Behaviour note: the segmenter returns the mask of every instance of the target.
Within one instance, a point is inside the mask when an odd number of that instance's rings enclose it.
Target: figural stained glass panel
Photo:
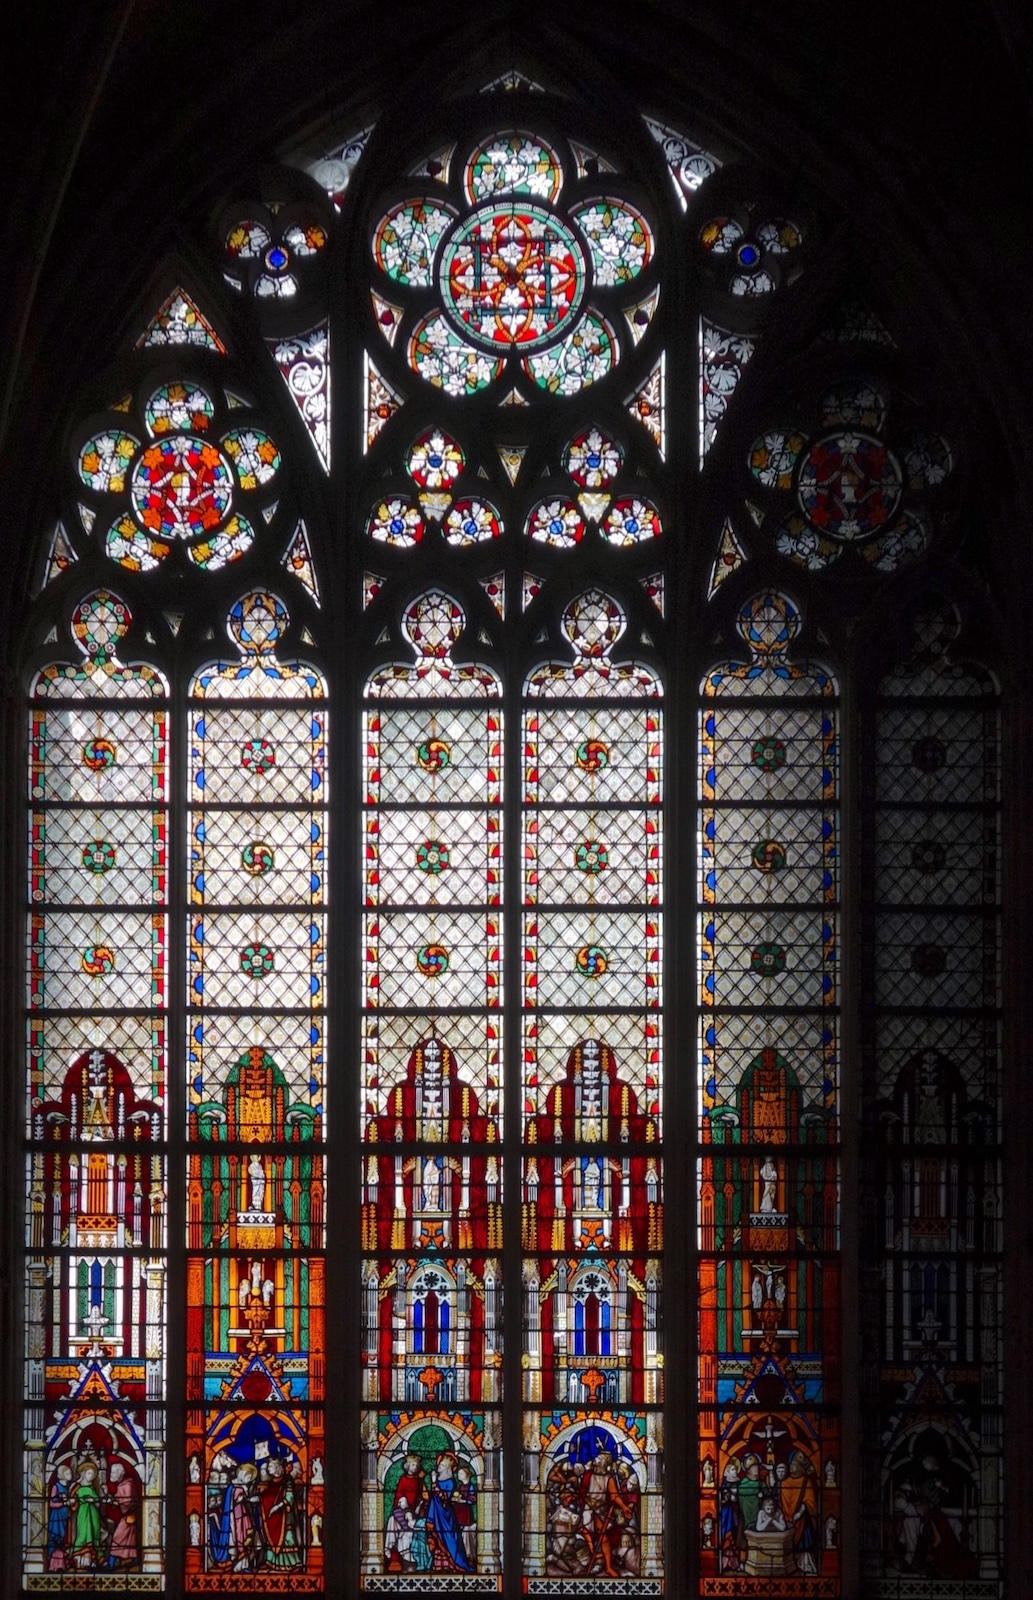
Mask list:
[[[989,671],[966,661],[955,606],[934,600],[916,614],[909,657],[884,676],[864,715],[866,804],[863,1070],[866,1112],[863,1151],[863,1547],[866,1585],[882,1600],[957,1594],[996,1600],[1001,1591],[1002,1432],[1001,1271],[1001,1119],[999,965],[999,717],[997,687]]]
[[[746,658],[712,669],[702,685],[699,974],[700,983],[699,1334],[699,1546],[703,1593],[791,1597],[838,1593],[839,1455],[839,1167],[837,1122],[838,772],[835,683],[826,669],[792,658],[803,618],[789,598],[770,590],[743,604],[737,620]]]
[[[522,1205],[525,1452],[524,1588],[530,1594],[659,1592],[663,1573],[662,1154],[662,686],[653,668],[611,656],[628,624],[614,596],[592,587],[571,599],[560,616],[565,654],[534,669],[525,685],[523,743],[524,988]]]
[[[202,668],[192,680],[189,735],[189,790],[187,1314],[187,1589],[211,1592],[317,1592],[323,1588],[325,1178],[321,1146],[325,1117],[326,689],[319,671],[301,661],[279,659],[290,620],[283,603],[269,591],[249,591],[231,608],[227,629],[235,651]]]
[[[361,1583],[374,1592],[491,1592],[499,1587],[501,1570],[502,1228],[501,1092],[503,843],[503,730],[500,680],[489,664],[454,659],[467,625],[463,606],[443,590],[430,588],[405,606],[401,624],[411,659],[380,666],[365,686],[362,852],[364,860],[364,1048],[361,1308],[363,1353]],[[437,433],[417,442],[408,456],[416,481],[455,476],[462,459]]]
[[[164,1582],[166,1164],[167,684],[154,666],[121,659],[133,624],[129,608],[116,594],[98,589],[75,607],[71,630],[82,661],[48,664],[34,678],[30,703],[28,1072],[29,1148],[26,1171],[25,1548],[23,1581],[28,1589],[160,1589]]]

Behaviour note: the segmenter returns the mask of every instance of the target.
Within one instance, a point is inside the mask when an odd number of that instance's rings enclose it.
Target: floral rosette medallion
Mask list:
[[[158,569],[181,550],[190,566],[211,572],[240,559],[256,540],[256,514],[270,514],[282,463],[279,448],[265,430],[252,423],[238,400],[213,384],[185,380],[143,385],[140,393],[91,421],[76,452],[75,467],[81,490],[85,490],[90,528],[96,527],[107,556],[128,571],[144,573]]]
[[[652,227],[636,203],[622,196],[620,175],[606,170],[606,194],[587,193],[583,168],[563,142],[525,131],[503,131],[466,149],[465,159],[429,162],[416,192],[383,211],[372,232],[372,257],[381,280],[374,285],[374,297],[403,295],[405,303],[381,330],[384,340],[404,353],[409,368],[427,383],[455,397],[475,394],[502,378],[525,381],[545,392],[569,395],[608,376],[622,359],[616,326],[651,275],[656,250]]]

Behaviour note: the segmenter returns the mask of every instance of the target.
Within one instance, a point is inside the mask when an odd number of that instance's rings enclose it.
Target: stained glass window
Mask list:
[[[523,732],[524,998],[522,1177],[525,1480],[524,1565],[529,1593],[554,1592],[557,1580],[597,1579],[593,1591],[663,1575],[662,1118],[662,684],[650,665],[612,658],[628,624],[616,598],[593,587],[574,596],[560,615],[565,651],[534,669],[526,683]]]
[[[786,594],[767,590],[746,601],[737,618],[743,656],[713,670],[704,681],[701,726],[700,898],[699,1465],[702,1593],[727,1593],[726,1575],[737,1575],[733,1593],[784,1596],[836,1591],[814,1583],[838,1574],[839,1372],[838,948],[839,920],[837,686],[827,668],[796,658],[802,615]]]
[[[1000,1574],[1001,1308],[999,901],[999,717],[995,679],[985,668],[967,660],[957,607],[936,596],[915,615],[907,658],[883,677],[866,709],[865,966],[863,1253],[864,1400],[864,1543],[866,1579],[875,1595],[945,1594],[981,1579],[980,1592],[996,1593]]]
[[[371,299],[379,332],[366,360],[364,448],[372,490],[363,535],[381,571],[363,577],[367,636],[391,648],[366,683],[364,848],[366,864],[363,1294],[364,1400],[381,1403],[363,1412],[363,1585],[379,1592],[408,1592],[412,1584],[485,1590],[501,1582],[502,1563],[531,1594],[663,1583],[661,968],[662,683],[655,666],[627,654],[623,636],[663,611],[664,494],[656,444],[621,421],[624,394],[643,390],[659,413],[656,250],[654,227],[618,167],[566,138],[522,126],[427,156],[407,197],[386,202],[373,226]],[[568,422],[565,402],[610,381],[586,425]],[[417,559],[441,586],[414,592],[406,575]],[[527,617],[542,637],[513,654]],[[416,429],[404,409],[427,416],[427,390],[443,399]],[[611,583],[570,585],[578,567]],[[476,429],[467,423],[456,406],[476,408]]]
[[[325,1178],[322,1150],[325,1109],[326,695],[321,673],[303,661],[279,659],[290,616],[274,592],[250,591],[231,608],[227,629],[234,650],[199,669],[190,686],[188,745],[187,1079],[188,1083],[187,1284],[187,1588],[250,1593],[271,1574],[286,1575],[295,1593],[321,1589],[325,1378]]]
[[[364,1142],[362,1301],[363,1383],[362,1576],[423,1573],[496,1575],[501,1571],[502,1227],[501,1089],[503,1008],[503,723],[499,674],[484,662],[454,660],[467,621],[462,607],[442,590],[427,590],[405,607],[401,623],[411,659],[382,665],[368,680],[364,738]]]
[[[166,275],[113,369],[76,413],[38,548],[28,667],[27,1117],[25,1146],[24,1581],[28,1590],[629,1596],[839,1597],[851,1549],[879,1600],[999,1600],[1002,1487],[998,691],[970,654],[961,600],[913,604],[925,571],[959,555],[953,515],[962,462],[952,429],[831,252],[832,210],[683,128],[675,111],[610,119],[512,68],[475,94],[415,113],[401,149],[395,119],[346,121],[206,221],[207,286]],[[895,657],[869,619],[903,612],[912,632]],[[840,857],[843,838],[862,841],[858,871]]]
[[[102,1572],[159,1574],[164,1570],[166,1422],[167,1083],[168,685],[158,669],[136,656],[132,613],[111,590],[94,590],[74,608],[70,629],[79,658],[46,664],[33,681],[30,704],[28,1017],[30,1150],[26,1166],[25,1574],[40,1587],[77,1587]]]

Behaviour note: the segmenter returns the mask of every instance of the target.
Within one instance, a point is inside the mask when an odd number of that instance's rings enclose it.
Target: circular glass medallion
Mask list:
[[[620,352],[613,330],[604,319],[589,310],[572,330],[554,346],[527,357],[523,364],[528,374],[538,386],[553,394],[570,395],[606,376],[617,364]]]
[[[756,974],[767,977],[778,975],[786,971],[787,959],[785,949],[775,942],[764,942],[753,947],[750,956],[750,970]]]
[[[734,251],[744,235],[744,229],[736,219],[724,216],[720,216],[711,219],[700,231],[700,240],[704,249],[714,255],[726,255]]]
[[[438,839],[428,839],[418,845],[416,851],[416,867],[423,873],[436,876],[448,868],[450,861],[449,847]]]
[[[82,852],[82,864],[85,869],[96,874],[103,874],[111,870],[116,865],[117,855],[115,848],[110,842],[102,840],[93,840],[85,845]]]
[[[449,954],[446,948],[439,944],[429,944],[422,947],[417,951],[416,960],[417,969],[423,976],[432,977],[442,976],[447,972],[449,965]]]
[[[82,970],[87,976],[94,977],[105,976],[111,973],[115,967],[115,956],[111,947],[102,944],[86,946],[81,955],[80,962]]]
[[[214,405],[210,396],[198,386],[184,382],[173,382],[161,386],[152,394],[145,407],[145,420],[152,437],[174,431],[188,429],[198,433],[207,431],[214,415]]]
[[[761,223],[757,230],[757,240],[764,250],[776,256],[782,256],[799,247],[803,237],[801,228],[792,220],[785,218],[774,218]]]
[[[594,773],[601,771],[608,766],[610,758],[609,747],[602,741],[593,739],[582,742],[575,751],[575,760],[578,767],[587,772]]]
[[[476,499],[463,499],[457,501],[446,518],[444,528],[446,541],[453,546],[467,546],[500,537],[501,527],[497,513],[491,505]]]
[[[232,228],[226,238],[225,246],[228,254],[235,259],[246,260],[256,260],[270,244],[270,234],[264,225],[258,221],[243,220]]]
[[[782,740],[774,736],[764,736],[756,740],[753,745],[751,755],[752,764],[763,772],[776,771],[784,765],[786,760],[786,746]]]
[[[538,542],[560,548],[573,548],[584,537],[585,525],[576,505],[565,497],[540,502],[529,515],[527,526],[527,534]]]
[[[562,184],[562,172],[557,154],[539,138],[515,132],[497,136],[475,149],[467,164],[464,175],[464,187],[470,202],[478,202],[503,193],[529,194],[541,199],[556,201]]]
[[[80,649],[94,661],[102,664],[112,659],[117,642],[127,635],[131,619],[129,611],[124,602],[106,591],[99,590],[84,599],[75,608],[72,621],[73,634]]]
[[[272,870],[275,864],[275,855],[273,849],[263,841],[251,841],[244,846],[241,855],[241,865],[251,876],[262,876]]]
[[[923,519],[913,512],[905,510],[893,526],[885,530],[869,544],[862,547],[862,553],[879,571],[891,571],[921,554],[928,546],[929,534]]]
[[[232,516],[225,526],[210,537],[188,547],[187,553],[190,560],[202,570],[215,571],[241,558],[254,542],[254,530],[244,517]]]
[[[596,490],[611,481],[620,470],[623,460],[623,452],[620,445],[597,428],[590,428],[570,441],[564,452],[563,461],[567,471],[581,489]]]
[[[240,764],[245,771],[257,776],[263,775],[275,765],[276,759],[275,747],[269,742],[263,739],[250,739],[241,746]]]
[[[245,975],[257,980],[266,976],[275,969],[275,957],[271,948],[261,943],[250,943],[239,952],[239,967]]]
[[[152,571],[170,554],[171,546],[144,533],[128,515],[124,515],[116,520],[105,539],[105,548],[107,556],[130,571]]]
[[[751,853],[751,859],[755,868],[765,875],[776,874],[784,869],[786,862],[786,850],[778,841],[764,840],[755,845]]]
[[[812,525],[836,540],[850,541],[869,537],[886,525],[895,510],[901,494],[901,471],[894,457],[879,439],[856,432],[844,432],[831,435],[813,444],[801,463],[797,494],[801,509]]]
[[[451,754],[450,747],[446,742],[439,739],[429,739],[418,746],[416,750],[416,758],[420,766],[425,770],[431,772],[437,772],[442,770],[450,764]]]
[[[464,454],[457,441],[440,429],[432,429],[420,434],[408,450],[405,461],[407,471],[420,488],[435,490],[449,487],[463,469]]]
[[[600,875],[608,866],[608,851],[606,845],[597,839],[587,839],[577,845],[574,854],[575,867],[581,872],[591,876]]]
[[[609,964],[607,953],[603,948],[597,945],[586,945],[577,951],[575,960],[576,970],[581,974],[588,977],[602,976],[607,971]]]
[[[426,382],[450,395],[459,397],[474,393],[490,384],[503,371],[502,357],[492,357],[460,337],[441,312],[434,311],[418,323],[409,342],[408,357],[411,368]]]
[[[793,470],[805,443],[804,437],[798,433],[773,432],[762,434],[754,443],[749,454],[749,467],[754,476],[767,488],[785,490],[791,489]]]
[[[237,601],[231,609],[227,619],[227,632],[243,652],[261,653],[273,651],[289,625],[289,614],[277,597],[268,591],[253,590]]]
[[[134,508],[145,528],[163,537],[191,538],[218,525],[229,509],[232,495],[232,472],[224,457],[213,445],[188,434],[160,439],[145,451],[133,474],[132,497]]]
[[[607,542],[616,546],[629,546],[660,536],[662,529],[659,514],[654,506],[648,501],[635,498],[619,499],[610,511],[606,519],[603,535]]]
[[[517,346],[527,351],[551,340],[580,309],[586,284],[586,259],[581,245],[568,224],[542,207],[514,202],[482,205],[455,229],[445,245],[438,279],[446,312],[457,328],[482,348],[497,350]]]
[[[397,282],[414,286],[429,286],[432,281],[432,263],[439,241],[455,215],[450,209],[424,201],[411,201],[398,204],[381,220],[374,235],[373,254],[379,268]]]
[[[596,285],[604,287],[617,287],[629,282],[640,273],[652,258],[654,246],[651,230],[644,217],[622,202],[606,198],[575,209],[573,215],[588,240]]]
[[[105,739],[91,739],[83,746],[81,759],[84,766],[92,772],[99,772],[104,771],[113,766],[117,760],[117,749],[114,743]]]
[[[78,470],[83,483],[89,488],[99,492],[120,493],[124,488],[129,464],[139,448],[139,442],[129,434],[112,430],[99,433],[86,442],[79,453]]]
[[[268,483],[279,468],[281,459],[279,450],[267,434],[259,429],[249,428],[233,430],[224,436],[222,443],[227,455],[232,459],[236,468],[241,487],[246,490],[252,490]]]
[[[411,547],[423,538],[423,522],[418,509],[412,500],[401,496],[393,496],[377,506],[371,513],[367,521],[366,531],[368,536],[380,542],[400,547]]]
[[[881,429],[885,420],[887,407],[885,397],[873,384],[865,381],[840,383],[827,392],[822,401],[822,420],[825,427],[841,426],[862,428],[874,431]]]

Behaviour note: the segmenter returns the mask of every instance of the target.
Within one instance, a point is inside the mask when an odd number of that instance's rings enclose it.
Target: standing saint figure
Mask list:
[[[763,1184],[760,1205],[760,1212],[769,1214],[775,1212],[777,1207],[777,1191],[778,1171],[770,1153],[767,1153],[760,1168],[760,1176]]]
[[[787,1526],[792,1527],[792,1542],[797,1571],[801,1574],[817,1575],[819,1541],[817,1491],[812,1463],[802,1451],[794,1450],[789,1458],[786,1474],[781,1481],[780,1491],[781,1505]]]
[[[265,1475],[258,1491],[262,1529],[265,1541],[267,1563],[275,1569],[291,1569],[300,1565],[301,1555],[298,1545],[298,1531],[295,1484],[292,1474],[282,1459],[274,1457],[266,1462]]]
[[[432,1549],[434,1571],[471,1571],[471,1565],[467,1557],[453,1496],[457,1485],[458,1458],[451,1451],[443,1451],[437,1458],[431,1489],[430,1501],[427,1511],[427,1526],[435,1536]]]
[[[402,1472],[395,1486],[393,1501],[385,1530],[384,1543],[385,1563],[389,1572],[411,1570],[414,1558],[412,1552],[414,1529],[425,1508],[426,1498],[425,1482],[419,1456],[414,1453],[405,1455]]]
[[[115,1568],[128,1568],[135,1564],[139,1557],[139,1538],[137,1486],[133,1478],[127,1475],[125,1467],[121,1462],[115,1462],[110,1470],[108,1503],[114,1508],[116,1518],[109,1548],[109,1565]]]
[[[72,1492],[73,1471],[69,1463],[62,1463],[57,1469],[49,1494],[48,1525],[48,1559],[47,1564],[49,1572],[65,1570],[70,1510],[69,1500]]]
[[[94,1568],[99,1564],[101,1552],[101,1518],[97,1467],[91,1462],[85,1462],[79,1469],[78,1481],[71,1493],[72,1532],[71,1553],[73,1567],[83,1570]]]
[[[258,1532],[252,1507],[253,1491],[257,1470],[253,1463],[245,1462],[238,1467],[231,1482],[226,1485],[221,1507],[210,1513],[210,1547],[213,1559],[219,1565],[231,1562],[231,1570],[237,1572],[254,1570],[258,1541]]]
[[[620,1576],[614,1563],[621,1546],[622,1532],[631,1521],[634,1509],[617,1472],[613,1452],[603,1449],[598,1451],[581,1480],[582,1535],[590,1551],[589,1573],[599,1571],[599,1562],[608,1577]]]
[[[264,1166],[256,1151],[250,1158],[248,1164],[248,1173],[250,1189],[250,1208],[252,1212],[263,1213],[265,1209],[266,1187],[266,1176]]]

